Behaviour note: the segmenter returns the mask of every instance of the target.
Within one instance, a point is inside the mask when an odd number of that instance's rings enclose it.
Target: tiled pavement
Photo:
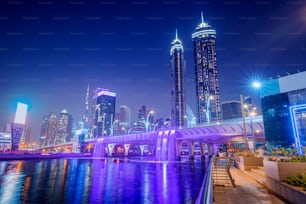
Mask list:
[[[240,170],[236,169],[235,167],[231,167],[230,171],[233,178],[236,186],[234,187],[214,186],[214,190],[213,195],[215,204],[255,204],[259,203],[268,204],[281,204],[286,203],[271,193],[264,187],[255,181],[249,176]]]

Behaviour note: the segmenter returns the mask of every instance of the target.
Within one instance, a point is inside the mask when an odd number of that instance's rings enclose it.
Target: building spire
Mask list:
[[[203,11],[201,11],[201,22],[203,25],[204,22]]]
[[[178,40],[178,36],[177,29],[176,30],[175,40]]]

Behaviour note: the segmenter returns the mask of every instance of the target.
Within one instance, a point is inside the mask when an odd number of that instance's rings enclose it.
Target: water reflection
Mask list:
[[[205,169],[205,163],[160,163],[138,162],[130,162],[118,159],[102,160],[97,159],[93,160],[87,159],[55,159],[51,160],[35,160],[13,161],[4,161],[0,162],[0,203],[193,203],[201,184]]]

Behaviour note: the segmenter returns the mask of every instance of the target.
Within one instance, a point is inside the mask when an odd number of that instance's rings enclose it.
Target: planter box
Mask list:
[[[263,163],[264,164],[265,180],[266,186],[271,190],[291,203],[306,203],[306,192],[299,190],[302,188],[296,188],[298,187],[291,186],[283,182],[280,181],[282,181],[288,177],[297,175],[297,174],[301,173],[306,170],[306,162],[286,162],[272,161],[264,160]]]
[[[306,170],[306,162],[286,162],[270,161],[264,160],[263,162],[265,175],[277,180],[282,181],[288,177],[298,175],[296,174],[301,173]]]
[[[279,196],[283,198],[284,200],[289,201],[289,203],[297,204],[306,203],[306,192],[302,190],[302,188],[289,185],[285,183],[267,176],[266,175],[265,182],[267,187]]]
[[[263,157],[246,156],[239,156],[236,160],[236,161],[238,164],[238,168],[242,170],[249,170],[253,168],[256,168],[260,166],[262,167],[263,165]]]

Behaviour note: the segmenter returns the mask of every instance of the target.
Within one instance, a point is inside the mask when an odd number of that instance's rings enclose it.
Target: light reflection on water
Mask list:
[[[0,161],[0,203],[174,203],[193,203],[201,184],[205,170],[205,163],[164,163],[142,162],[130,162],[126,160],[112,159],[107,160],[97,159],[52,159],[48,160]]]

